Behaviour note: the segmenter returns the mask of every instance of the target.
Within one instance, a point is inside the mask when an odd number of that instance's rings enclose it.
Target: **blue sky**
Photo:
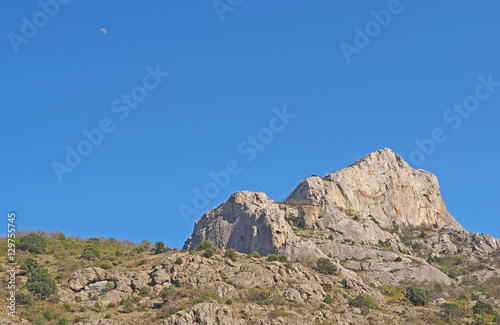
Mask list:
[[[225,201],[233,192],[243,190],[261,191],[280,201],[305,177],[335,172],[374,150],[389,146],[413,166],[436,173],[449,211],[467,230],[500,236],[498,201],[499,166],[500,68],[497,57],[500,50],[500,3],[495,1],[439,3],[427,1],[288,1],[281,4],[274,1],[201,1],[196,4],[184,1],[44,1],[38,2],[8,1],[0,14],[1,136],[0,184],[1,212],[17,211],[17,227],[27,229],[60,230],[68,234],[160,241],[180,248],[191,233],[195,221],[207,210]],[[206,200],[194,196],[197,191],[210,193]],[[81,157],[72,156],[65,160],[72,149]]]

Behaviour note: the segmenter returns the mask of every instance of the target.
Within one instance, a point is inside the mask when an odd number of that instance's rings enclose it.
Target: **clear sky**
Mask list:
[[[2,214],[16,211],[18,228],[56,230],[85,237],[99,236],[164,242],[171,247],[181,247],[204,212],[226,201],[232,192],[243,190],[265,192],[271,199],[282,200],[303,179],[313,174],[324,176],[346,166],[372,151],[389,146],[413,166],[436,173],[449,211],[467,230],[500,236],[499,194],[500,50],[500,2],[491,0],[441,2],[424,0],[380,1],[172,1],[7,1],[0,13],[1,169],[0,193]]]

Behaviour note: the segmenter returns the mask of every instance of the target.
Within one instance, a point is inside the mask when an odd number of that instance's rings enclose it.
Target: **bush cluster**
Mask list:
[[[287,257],[285,256],[272,254],[267,257],[267,261],[272,261],[285,262],[287,261]]]
[[[368,313],[370,309],[380,309],[380,308],[376,302],[370,296],[366,295],[361,295],[362,294],[359,295],[353,299],[349,300],[349,305],[352,307],[361,308],[364,312]]]
[[[45,268],[38,266],[30,274],[26,283],[26,288],[36,297],[40,299],[46,299],[53,294],[57,293],[58,289],[55,280]]]
[[[81,258],[91,261],[96,260],[101,254],[100,247],[94,244],[87,244],[84,248],[84,249],[81,255]]]
[[[407,288],[405,296],[413,305],[418,306],[424,306],[429,302],[429,298],[425,291],[419,288],[413,286]]]
[[[47,244],[47,239],[40,235],[36,233],[31,233],[29,234],[21,237],[20,239],[17,247],[22,250],[26,250],[33,253],[37,254],[41,254],[45,252]]]
[[[320,258],[316,261],[316,265],[313,269],[318,272],[327,275],[334,275],[338,271],[337,267],[333,264],[329,258]]]
[[[225,256],[229,258],[234,262],[238,261],[237,260],[237,256],[236,251],[234,248],[230,248],[225,251]]]

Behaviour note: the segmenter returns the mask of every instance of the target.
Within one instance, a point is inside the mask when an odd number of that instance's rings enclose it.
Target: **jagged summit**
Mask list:
[[[301,239],[294,234],[289,216],[296,216],[298,225],[310,229],[331,229],[337,237],[373,244],[391,239],[392,235],[386,231],[396,225],[409,227],[445,227],[463,230],[447,211],[439,190],[439,186],[436,176],[426,171],[413,169],[399,156],[387,147],[367,155],[348,167],[324,177],[312,176],[300,183],[285,202],[277,203],[270,199],[263,193],[256,193],[245,191],[234,193],[228,201],[204,214],[196,223],[193,234],[186,242],[184,249],[194,249],[203,239],[208,239],[221,248],[231,247],[246,253],[257,251],[264,255],[280,249],[292,255],[302,250],[295,243]],[[351,220],[354,215],[362,220],[376,220],[363,225]],[[295,251],[290,253],[289,247],[296,247]],[[301,247],[312,247],[308,242]],[[294,246],[286,245],[295,242]]]
[[[459,254],[471,261],[481,260],[500,249],[500,240],[487,235],[469,233],[460,226],[447,211],[439,190],[439,185],[436,176],[429,172],[412,168],[399,156],[390,149],[385,148],[363,157],[348,167],[323,177],[313,176],[302,181],[284,202],[275,202],[262,193],[243,191],[234,193],[226,202],[207,212],[196,222],[192,236],[185,242],[184,249],[193,250],[205,239],[210,241],[220,249],[233,248],[242,253],[258,252],[262,255],[276,254],[285,256],[293,260],[309,261],[316,258],[332,257],[336,262],[345,261],[342,273],[349,274],[350,270],[361,270],[365,279],[371,282],[396,284],[409,278],[415,281],[432,281],[444,284],[452,284],[456,282],[422,258],[412,256],[410,249],[422,256],[437,255],[453,256]]]
[[[335,173],[326,175],[323,179],[316,177],[310,177],[300,183],[288,198],[297,201],[308,201],[315,205],[332,205],[361,217],[374,217],[385,227],[390,227],[392,223],[408,226],[436,226],[440,227],[444,226],[461,229],[461,227],[447,211],[439,190],[439,184],[436,176],[427,171],[413,169],[398,155],[388,148],[374,152],[360,159],[353,164]]]

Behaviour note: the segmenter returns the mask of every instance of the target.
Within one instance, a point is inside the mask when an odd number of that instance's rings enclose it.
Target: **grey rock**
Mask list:
[[[195,223],[194,234],[185,242],[184,249],[192,250],[205,239],[210,241],[219,249],[234,248],[241,253],[251,253],[256,251],[263,255],[271,254],[286,241],[290,239],[296,239],[292,229],[285,219],[286,207],[271,200],[263,193],[256,193],[244,191],[232,194],[227,202],[209,211]]]
[[[368,154],[350,166],[332,174],[326,175],[324,179],[316,176],[307,178],[291,193],[290,200],[310,202],[319,206],[329,206],[338,207],[347,212],[356,214],[361,218],[368,218],[372,215],[384,228],[390,228],[393,222],[401,225],[422,226],[430,227],[434,225],[451,227],[458,229],[463,229],[447,211],[439,190],[439,186],[436,176],[426,171],[413,169],[399,156],[387,148]]]

